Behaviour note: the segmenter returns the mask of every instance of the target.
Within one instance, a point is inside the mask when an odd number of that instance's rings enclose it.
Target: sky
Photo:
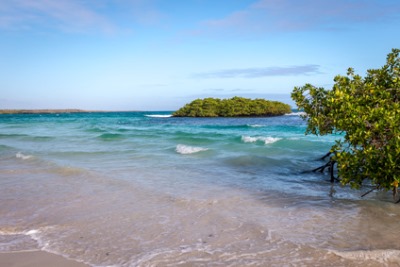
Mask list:
[[[294,87],[308,83],[331,89],[335,75],[345,75],[350,66],[363,77],[368,69],[379,68],[385,64],[386,56],[394,48],[400,48],[400,0],[0,0],[0,109],[73,108],[92,110],[175,110],[197,98],[213,97],[224,98],[238,96],[282,101],[295,107],[289,96]]]

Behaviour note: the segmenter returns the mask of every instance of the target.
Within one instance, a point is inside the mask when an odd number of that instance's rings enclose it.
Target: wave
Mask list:
[[[150,114],[152,115],[146,114],[148,115],[144,115],[147,117],[156,118],[168,118],[172,117],[172,115],[168,115],[156,114]]]
[[[294,112],[290,113],[284,115],[286,116],[304,116],[307,114],[304,112]]]
[[[208,149],[209,148],[198,147],[190,146],[179,144],[178,144],[176,148],[176,152],[180,154],[191,154],[203,151],[207,151]]]
[[[37,229],[25,231],[17,231],[14,229],[0,229],[0,236],[2,241],[0,244],[0,253],[5,252],[18,252],[37,251],[39,243],[41,241],[38,235],[40,232],[40,230],[35,230]]]
[[[33,158],[33,156],[31,155],[26,155],[20,152],[16,153],[16,158],[24,160],[27,160]]]
[[[372,260],[377,261],[383,264],[383,263],[394,262],[400,262],[400,250],[390,249],[378,249],[374,250],[366,250],[344,251],[336,251],[332,250],[331,252],[340,257],[351,260]]]
[[[96,133],[102,133],[107,131],[103,129],[98,127],[92,127],[94,128],[89,128],[84,131]]]
[[[122,139],[124,136],[121,134],[108,133],[104,133],[99,136],[98,137],[103,140],[111,141],[112,140]]]
[[[3,150],[7,150],[12,149],[14,148],[6,145],[4,145],[0,144],[0,151]]]
[[[269,137],[256,137],[246,136],[242,136],[241,140],[246,143],[254,143],[258,141],[261,141],[265,143],[263,144],[271,144],[276,142],[282,139],[283,138]]]
[[[25,134],[0,134],[0,138],[19,138],[25,140],[32,141],[30,140],[37,141],[46,141],[54,139],[54,137],[48,136],[37,136]]]
[[[36,240],[39,239],[38,236],[38,234],[42,233],[43,231],[44,230],[52,228],[53,227],[48,226],[47,227],[43,227],[40,229],[25,230],[19,231],[15,229],[11,228],[6,228],[0,229],[0,235],[6,236],[19,235],[25,235],[31,237],[31,238]]]
[[[265,127],[265,125],[255,124],[253,125],[248,125],[248,127],[253,128],[258,128]]]
[[[217,124],[215,125],[202,125],[201,128],[210,129],[224,130],[229,129],[246,129],[259,127],[263,127],[266,125],[259,125],[253,124],[255,125],[245,124],[241,124],[237,125],[233,124],[230,125],[226,124]]]
[[[29,137],[29,135],[25,134],[0,134],[0,137],[3,138],[7,138],[22,137]]]

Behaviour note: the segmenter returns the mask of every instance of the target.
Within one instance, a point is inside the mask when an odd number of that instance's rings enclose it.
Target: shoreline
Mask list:
[[[0,109],[0,115],[3,114],[50,114],[79,113],[107,113],[116,112],[114,113],[123,112],[139,112],[137,111],[116,111],[96,110],[91,110],[71,109]]]
[[[0,266],[17,267],[42,267],[46,266],[69,267],[89,267],[89,265],[66,258],[60,255],[55,254],[43,251],[38,250],[36,251],[27,251],[5,252],[0,252]]]
[[[93,112],[79,109],[1,109],[0,112],[0,114],[44,114],[63,113],[82,113]]]

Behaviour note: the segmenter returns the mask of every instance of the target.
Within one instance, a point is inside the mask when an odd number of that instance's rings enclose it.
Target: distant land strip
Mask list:
[[[111,111],[91,110],[71,109],[0,109],[0,114],[49,114],[70,113],[85,113],[104,112],[129,112],[127,111]]]

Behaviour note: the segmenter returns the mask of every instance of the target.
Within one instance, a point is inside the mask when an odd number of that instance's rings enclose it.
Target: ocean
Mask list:
[[[95,266],[400,266],[400,250],[399,233],[400,205],[394,205],[389,192],[376,192],[360,197],[371,188],[367,186],[358,191],[328,181],[330,175],[308,172],[324,163],[319,158],[326,154],[339,136],[305,136],[306,123],[295,112],[284,116],[264,118],[173,118],[170,112],[104,112],[97,113],[0,115],[0,252],[43,250]]]

